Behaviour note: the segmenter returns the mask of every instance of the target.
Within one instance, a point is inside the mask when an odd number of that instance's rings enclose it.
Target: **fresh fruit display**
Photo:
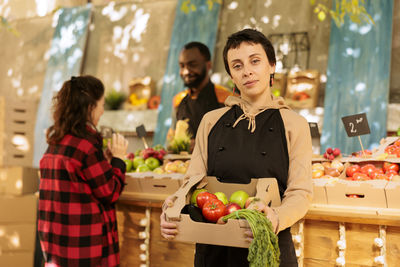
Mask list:
[[[323,157],[329,160],[334,160],[335,158],[340,156],[341,154],[341,150],[338,148],[334,148],[333,150],[330,146],[329,149],[328,147],[323,155]]]
[[[278,244],[278,238],[273,229],[270,221],[266,217],[264,213],[255,210],[249,209],[241,209],[234,212],[223,217],[222,220],[226,222],[229,219],[234,219],[241,218],[247,220],[253,234],[253,240],[249,246],[248,259],[250,266],[270,266],[277,267],[279,266],[280,252]]]
[[[322,178],[330,178],[339,177],[342,172],[343,172],[344,168],[344,167],[343,163],[338,160],[334,160],[331,162],[314,163],[312,166],[312,177],[313,179]]]
[[[382,168],[370,163],[365,164],[361,166],[360,164],[352,164],[346,168],[346,180],[358,181],[373,180],[386,180],[390,181],[394,179],[393,178],[398,176],[399,165],[397,163],[393,163],[385,162]]]
[[[161,167],[165,154],[166,156],[166,151],[161,145],[157,145],[152,148],[140,149],[136,150],[135,153],[129,152],[126,156],[124,160],[127,166],[126,171],[129,172],[143,172],[152,171],[158,173],[164,173],[164,171]],[[137,169],[141,165],[146,165],[148,168],[141,166],[139,170]]]
[[[182,120],[178,120],[176,124],[176,128],[174,138],[169,142],[168,146],[168,150],[175,154],[179,154],[181,152],[190,152],[191,137],[188,133],[188,128],[189,126],[187,121]]]

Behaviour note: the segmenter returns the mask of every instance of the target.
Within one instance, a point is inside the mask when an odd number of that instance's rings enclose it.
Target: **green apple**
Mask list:
[[[207,189],[201,188],[203,189],[195,189],[191,197],[190,203],[196,206],[197,206],[197,201],[196,199],[198,194],[202,192],[207,192]]]
[[[144,164],[145,162],[145,161],[142,157],[138,156],[136,156],[133,160],[133,165],[134,169],[137,169],[139,165]]]
[[[226,197],[225,193],[221,192],[215,192],[214,195],[216,195],[218,199],[222,202],[223,202],[223,203],[225,206],[228,202],[227,195]]]
[[[134,170],[133,163],[133,161],[129,159],[124,159],[124,161],[126,165],[126,172],[130,172]]]
[[[160,164],[159,160],[153,157],[148,157],[145,161],[144,163],[149,166],[150,169],[153,170],[158,167],[160,166]]]
[[[238,204],[241,208],[244,208],[246,202],[249,197],[248,193],[242,190],[237,190],[239,191],[235,191],[230,197],[229,202]]]
[[[148,165],[147,165],[143,163],[144,164],[141,164],[136,168],[136,172],[147,172],[151,171]]]

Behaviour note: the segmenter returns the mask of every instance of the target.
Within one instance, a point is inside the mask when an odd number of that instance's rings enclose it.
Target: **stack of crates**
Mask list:
[[[29,267],[33,266],[35,245],[36,229],[36,220],[38,196],[37,195],[39,180],[38,169],[32,167],[34,132],[34,128],[36,113],[36,104],[29,101],[10,101],[0,96],[0,266],[8,266]]]

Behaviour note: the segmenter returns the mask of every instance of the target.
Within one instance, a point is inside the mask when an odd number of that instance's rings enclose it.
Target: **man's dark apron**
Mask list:
[[[208,176],[216,176],[220,182],[239,183],[249,183],[251,178],[273,177],[277,178],[281,199],[287,186],[287,181],[289,164],[289,160],[284,125],[279,110],[275,109],[270,109],[263,112],[256,116],[256,130],[252,134],[248,128],[248,120],[241,120],[234,129],[232,126],[238,117],[243,114],[242,110],[238,106],[234,106],[220,118],[209,134],[208,139]],[[196,244],[195,267],[220,267],[224,266],[229,267],[240,267],[249,266],[247,259],[248,249],[242,248],[220,246],[200,244]],[[278,234],[280,251],[281,253],[280,266],[297,266],[297,261],[289,227]]]
[[[218,108],[222,106],[218,101],[215,91],[214,85],[210,81],[203,89],[199,94],[196,99],[191,99],[190,95],[188,94],[183,98],[181,102],[178,106],[176,116],[177,120],[182,120],[189,119],[189,133],[195,138],[197,131],[199,125],[205,113]]]

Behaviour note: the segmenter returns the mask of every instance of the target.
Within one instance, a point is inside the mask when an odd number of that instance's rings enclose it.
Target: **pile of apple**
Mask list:
[[[324,178],[330,178],[339,177],[342,172],[343,172],[344,168],[344,167],[343,163],[336,159],[331,162],[327,162],[315,163],[312,166],[312,177],[313,179]]]
[[[334,149],[330,147],[329,148],[328,147],[323,155],[323,157],[329,160],[334,160],[335,158],[340,156],[341,154],[341,150],[338,148],[334,148]]]
[[[200,209],[203,216],[208,222],[216,223],[220,218],[233,212],[244,208],[251,209],[255,209],[261,211],[263,211],[267,205],[264,201],[254,197],[249,197],[248,193],[242,190],[238,190],[231,194],[229,201],[225,193],[221,192],[210,193],[207,189],[195,189],[191,197],[190,203]]]
[[[382,168],[378,167],[373,164],[369,163],[364,165],[354,164],[351,165],[346,168],[346,180],[356,181],[377,180],[397,181],[400,180],[399,173],[399,165],[396,163],[384,162],[383,166]]]
[[[160,145],[153,146],[155,147],[138,150],[134,153],[129,153],[124,160],[126,164],[126,172],[147,172],[152,171],[159,172],[160,167],[163,163],[163,159],[166,154],[166,150]]]

